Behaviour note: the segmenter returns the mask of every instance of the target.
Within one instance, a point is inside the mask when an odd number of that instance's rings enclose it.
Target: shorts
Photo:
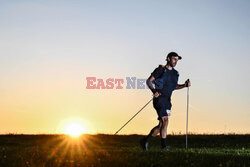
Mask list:
[[[164,116],[168,116],[169,119],[171,115],[171,107],[172,105],[170,101],[169,102],[169,98],[163,98],[159,96],[158,98],[154,98],[153,101],[153,105],[157,112],[158,116],[158,118],[156,119],[161,120],[162,117]]]

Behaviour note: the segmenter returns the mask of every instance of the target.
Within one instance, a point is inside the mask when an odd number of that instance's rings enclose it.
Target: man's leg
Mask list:
[[[168,116],[164,116],[160,119],[162,120],[162,125],[160,130],[161,142],[162,148],[166,148],[166,140],[167,132],[168,120]]]
[[[156,135],[159,133],[162,126],[162,120],[159,120],[159,124],[153,128],[150,132],[145,138],[146,141],[150,139],[152,137],[158,136]]]
[[[160,131],[162,124],[162,120],[159,120],[159,124],[152,129],[148,135],[144,138],[140,140],[141,145],[144,150],[148,150],[148,141],[153,135],[153,137],[157,136],[157,135]]]

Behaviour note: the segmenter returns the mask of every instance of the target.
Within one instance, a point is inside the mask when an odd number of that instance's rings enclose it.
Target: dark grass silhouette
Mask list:
[[[139,146],[139,140],[144,136],[140,135],[109,135],[105,134],[89,135],[83,135],[76,139],[63,135],[26,135],[10,134],[8,135],[0,135],[0,167],[16,166],[20,167],[25,166],[32,166],[36,167],[49,166],[59,166],[63,167],[72,166],[117,166],[121,167],[126,166],[140,166],[144,167],[149,166],[207,166],[243,166],[247,167],[250,166],[250,134],[240,135],[189,135],[189,149],[185,151],[185,135],[167,135],[167,145],[171,147],[168,152],[162,152],[160,149],[160,142],[159,137],[153,138],[149,145],[149,152],[143,152]]]

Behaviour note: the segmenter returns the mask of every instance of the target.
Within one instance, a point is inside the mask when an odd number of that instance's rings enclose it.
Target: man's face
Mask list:
[[[175,67],[179,59],[178,56],[173,56],[170,58],[168,58],[170,66],[173,67]]]

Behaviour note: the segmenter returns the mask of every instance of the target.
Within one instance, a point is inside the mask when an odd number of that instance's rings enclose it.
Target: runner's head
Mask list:
[[[167,65],[168,63],[171,67],[175,67],[177,63],[177,61],[182,59],[182,57],[178,55],[178,54],[174,52],[170,52],[167,56],[166,61],[167,61]]]

